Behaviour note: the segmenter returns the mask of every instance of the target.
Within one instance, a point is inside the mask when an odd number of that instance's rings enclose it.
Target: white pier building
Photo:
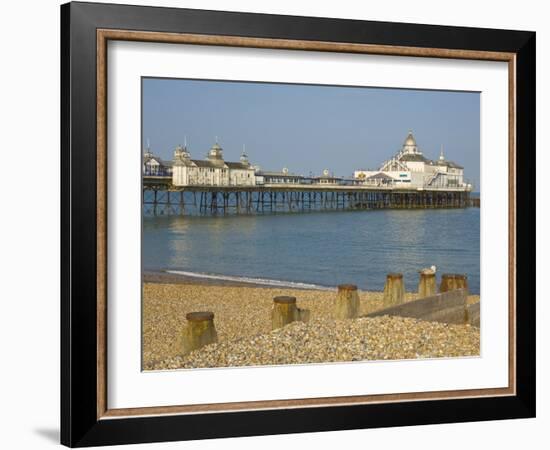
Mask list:
[[[171,178],[173,187],[205,186],[210,187],[230,187],[234,186],[249,187],[260,185],[265,187],[286,185],[291,186],[299,185],[305,188],[353,186],[368,189],[372,188],[398,190],[406,189],[421,190],[462,191],[472,191],[472,186],[465,182],[463,167],[445,158],[442,150],[438,159],[434,161],[425,157],[418,147],[411,130],[402,147],[393,157],[383,163],[378,170],[356,170],[351,179],[333,175],[326,168],[321,176],[306,176],[290,173],[286,167],[280,172],[259,170],[259,167],[251,165],[244,149],[238,162],[225,161],[223,157],[223,149],[217,142],[211,147],[205,160],[192,159],[186,144],[177,146],[172,161],[165,161],[154,155],[148,146],[143,157],[143,174],[148,177],[156,177]]]
[[[427,159],[419,149],[412,132],[410,130],[402,147],[393,157],[382,164],[379,170],[356,170],[353,177],[358,183],[366,185],[396,187],[418,189],[429,189],[440,188],[456,190],[471,190],[472,186],[464,182],[464,167],[445,159],[442,149],[438,160],[434,161]]]
[[[176,147],[172,164],[172,184],[177,187],[198,185],[203,186],[255,186],[255,168],[249,163],[247,155],[244,148],[239,162],[231,162],[223,160],[223,150],[220,145],[216,142],[209,151],[205,160],[200,160],[192,159],[186,145]]]

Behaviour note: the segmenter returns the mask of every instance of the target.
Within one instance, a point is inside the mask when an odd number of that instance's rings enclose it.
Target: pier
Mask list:
[[[470,192],[463,189],[409,189],[391,186],[337,185],[300,185],[282,184],[247,186],[205,186],[201,185],[181,187],[172,186],[171,177],[143,177],[143,210],[146,215],[195,215],[262,214],[284,212],[340,211],[353,210],[392,209],[462,208],[479,205],[479,198],[476,203],[470,197]]]

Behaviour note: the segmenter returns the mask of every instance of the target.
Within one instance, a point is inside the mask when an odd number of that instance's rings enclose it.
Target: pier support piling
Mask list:
[[[214,312],[202,311],[200,312],[193,312],[186,314],[187,324],[183,331],[182,342],[182,352],[184,355],[202,347],[217,342],[217,333],[214,324]]]
[[[349,319],[358,317],[360,304],[356,285],[348,284],[338,285],[338,291],[334,307],[334,318],[338,320]]]
[[[385,188],[378,186],[368,187],[351,184],[330,186],[306,184],[302,186],[298,184],[264,185],[238,186],[202,185],[174,186],[170,177],[161,178],[144,176],[143,181],[143,210],[148,215],[167,215],[178,214],[183,215],[226,214],[274,213],[282,211],[287,212],[370,209],[439,208],[464,208],[470,206],[479,206],[479,199],[471,199],[469,192],[457,192],[440,189],[429,191],[417,191],[406,189]]]

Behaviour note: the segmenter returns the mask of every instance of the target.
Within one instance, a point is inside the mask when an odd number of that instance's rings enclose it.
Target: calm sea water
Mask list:
[[[443,272],[468,274],[471,293],[480,293],[480,208],[462,209],[418,210],[381,210],[245,216],[205,217],[165,216],[143,218],[143,270],[174,270],[209,277],[229,276],[239,279],[265,279],[286,282],[304,283],[330,287],[343,283],[354,283],[361,289],[382,290],[387,272],[400,272],[404,274],[406,290],[416,290],[419,269],[433,265],[437,265],[438,283]]]

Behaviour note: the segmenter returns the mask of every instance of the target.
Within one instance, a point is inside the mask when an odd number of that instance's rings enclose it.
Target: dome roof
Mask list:
[[[404,143],[404,146],[416,146],[416,142],[414,137],[412,133],[412,131],[409,131],[408,135]]]
[[[217,141],[216,141],[209,151],[207,156],[209,160],[215,160],[223,163],[223,152],[221,147],[218,143]]]

